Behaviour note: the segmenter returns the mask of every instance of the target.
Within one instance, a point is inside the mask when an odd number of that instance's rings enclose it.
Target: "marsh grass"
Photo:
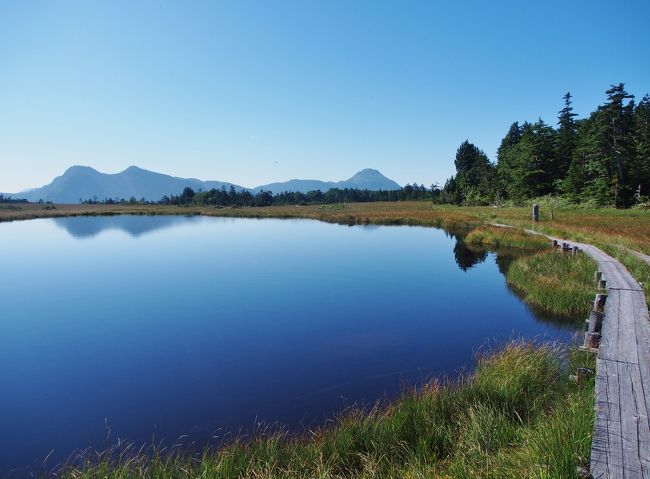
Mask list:
[[[465,242],[469,244],[479,245],[498,248],[503,247],[516,248],[533,251],[547,249],[551,248],[549,240],[545,236],[530,234],[519,229],[513,228],[500,227],[489,225],[482,225],[473,229],[465,238]]]
[[[593,384],[579,388],[568,379],[569,374],[584,363],[587,357],[556,345],[541,346],[515,341],[496,351],[479,355],[475,373],[456,382],[432,382],[422,388],[405,391],[400,399],[368,410],[355,409],[340,417],[334,425],[297,435],[281,432],[262,434],[247,441],[236,441],[219,449],[207,450],[198,456],[179,451],[171,452],[152,450],[98,455],[88,454],[58,472],[59,477],[81,479],[156,478],[308,478],[482,477],[572,477],[578,464],[584,464],[588,456],[593,412]]]
[[[531,255],[517,258],[510,265],[506,274],[506,279],[509,285],[513,286],[523,297],[524,301],[554,314],[578,320],[586,318],[590,310],[590,305],[593,301],[595,290],[593,275],[597,269],[596,263],[585,254],[572,255],[561,251],[552,249]]]

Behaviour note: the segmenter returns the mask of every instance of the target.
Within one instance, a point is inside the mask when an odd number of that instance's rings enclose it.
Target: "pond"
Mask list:
[[[154,440],[172,443],[182,436],[185,443],[204,444],[221,439],[227,431],[249,431],[258,422],[283,424],[294,430],[319,424],[349,406],[395,397],[405,385],[416,385],[434,376],[455,376],[472,368],[474,354],[482,347],[517,337],[570,341],[573,327],[530,310],[506,285],[503,273],[509,255],[468,249],[453,232],[421,227],[345,226],[306,220],[266,220],[168,216],[116,216],[46,219],[0,224],[2,281],[0,303],[0,472],[39,466],[48,454],[47,468],[66,459],[74,450],[115,444],[120,439],[142,444]]]

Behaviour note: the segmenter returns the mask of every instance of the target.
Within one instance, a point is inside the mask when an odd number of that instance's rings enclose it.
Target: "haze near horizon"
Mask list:
[[[615,6],[604,2],[547,2],[540,4],[463,2],[357,3],[335,1],[309,5],[299,2],[262,2],[163,4],[154,1],[95,3],[68,1],[52,3],[7,1],[0,5],[0,171],[0,191],[13,192],[44,185],[72,165],[81,164],[114,174],[132,165],[177,176],[213,179],[245,185],[260,185],[299,177],[335,181],[366,167],[375,168],[401,184],[442,182],[453,173],[453,155],[461,142],[467,138],[494,159],[499,142],[512,122],[542,118],[553,125],[565,92],[572,92],[575,111],[582,117],[604,101],[606,85],[621,82],[639,99],[647,92],[650,64],[646,61],[650,32],[647,27],[650,5],[642,1],[626,1]]]

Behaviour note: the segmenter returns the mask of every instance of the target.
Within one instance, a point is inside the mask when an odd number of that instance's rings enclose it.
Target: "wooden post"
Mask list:
[[[538,222],[539,220],[539,206],[538,204],[534,204],[533,207],[533,220],[534,222]]]
[[[574,255],[574,256],[578,254],[580,250],[579,247],[574,245],[572,249],[572,255]]]
[[[595,295],[597,296],[596,297],[594,301],[594,308],[592,308],[596,311],[603,311],[604,309],[605,303],[607,299],[607,294],[604,294],[600,293]]]
[[[601,279],[598,284],[599,289],[603,289],[603,290],[607,289],[607,281],[603,279]]]
[[[588,332],[593,333],[600,333],[602,327],[602,323],[604,315],[602,311],[598,311],[592,310],[590,314],[589,323],[589,327]]]
[[[584,335],[584,347],[590,350],[597,349],[600,343],[603,315],[601,311],[592,310],[589,318],[586,322],[586,331]]]
[[[600,333],[592,333],[588,332],[586,333],[585,334],[585,340],[584,344],[587,349],[592,350],[597,349],[599,348],[601,335]]]

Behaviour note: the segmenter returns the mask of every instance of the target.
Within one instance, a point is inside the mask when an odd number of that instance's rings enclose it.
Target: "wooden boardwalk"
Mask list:
[[[606,478],[650,478],[650,424],[648,414],[650,410],[650,318],[643,289],[621,263],[594,246],[560,239],[545,235],[561,244],[566,243],[571,247],[576,246],[595,260],[606,282],[607,298],[604,308],[604,314],[596,363],[595,398],[595,421],[591,452],[590,473],[595,479]],[[650,260],[647,256],[640,253],[636,256],[644,260]],[[530,233],[540,234],[534,231],[525,230]]]
[[[608,296],[605,305],[600,344],[597,355],[595,395],[595,424],[591,452],[590,471],[594,478],[650,478],[650,424],[648,418],[650,407],[650,320],[645,295],[641,286],[619,262],[591,245],[576,244],[596,261],[606,283]]]

